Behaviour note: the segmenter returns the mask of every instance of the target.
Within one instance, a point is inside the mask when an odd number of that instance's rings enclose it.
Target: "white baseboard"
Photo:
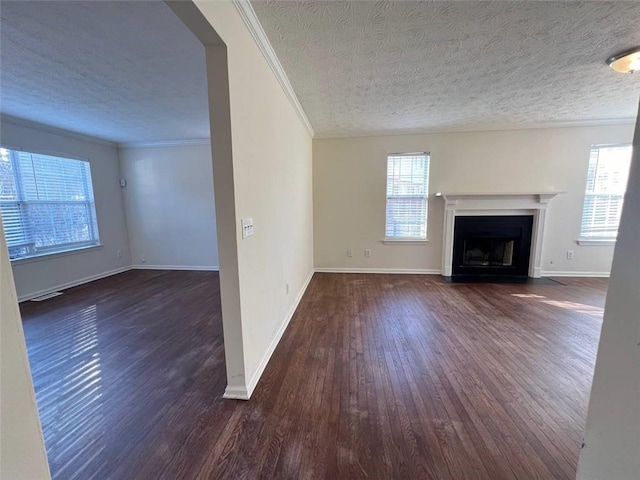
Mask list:
[[[224,399],[247,400],[249,400],[250,396],[246,387],[228,386],[225,389],[223,396]]]
[[[372,274],[417,274],[438,275],[442,274],[440,269],[402,269],[380,268],[336,268],[316,267],[314,272],[321,273],[349,273]],[[609,272],[598,272],[554,271],[541,271],[541,277],[596,277],[609,278]]]
[[[168,270],[191,271],[219,271],[219,266],[198,266],[176,265],[158,265],[138,264],[136,265],[132,265],[131,268],[137,270]]]
[[[63,290],[93,281],[134,269],[165,270],[185,270],[208,271],[219,271],[219,267],[205,266],[176,266],[154,265],[144,265],[134,265],[122,267],[98,274],[86,277],[66,283],[57,285],[47,289],[22,295],[18,297],[18,302],[22,302],[57,291]]]
[[[315,272],[322,273],[359,273],[382,274],[417,274],[440,275],[442,270],[438,269],[402,269],[380,268],[323,268],[315,268]]]
[[[18,296],[18,302],[21,302],[57,291],[63,290],[93,281],[115,275],[130,270],[132,266],[126,266],[98,274],[86,277],[70,282],[62,284],[46,289],[40,291]]]
[[[542,271],[541,274],[542,277],[592,277],[607,278],[610,276],[610,272],[604,272],[566,271]]]
[[[284,320],[276,332],[269,346],[261,360],[256,371],[246,387],[227,386],[222,398],[231,399],[249,400],[261,377],[269,361],[291,320],[315,272],[312,270],[299,292]]]

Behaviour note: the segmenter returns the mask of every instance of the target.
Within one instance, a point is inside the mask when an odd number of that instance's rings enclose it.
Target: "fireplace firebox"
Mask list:
[[[522,215],[488,216],[455,216],[452,276],[509,276],[528,277],[532,237],[533,215]]]

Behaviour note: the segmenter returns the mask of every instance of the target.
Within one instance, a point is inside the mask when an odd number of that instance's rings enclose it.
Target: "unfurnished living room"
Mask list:
[[[258,1],[238,0],[0,1],[0,346],[0,476],[3,480],[80,479],[537,479],[636,480],[640,478],[640,127],[640,3],[633,1]]]

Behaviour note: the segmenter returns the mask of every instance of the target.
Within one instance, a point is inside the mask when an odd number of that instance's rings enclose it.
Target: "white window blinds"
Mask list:
[[[389,239],[413,239],[422,240],[426,239],[427,227],[429,159],[428,153],[414,153],[410,154],[393,154],[388,156],[387,161],[386,217],[385,237]]]
[[[591,239],[616,239],[630,167],[632,147],[628,145],[618,145],[616,146],[596,146],[592,147],[589,161],[588,174],[581,226],[580,238]]]
[[[0,149],[0,209],[7,242],[11,259],[44,254],[62,250],[68,250],[98,244],[98,233],[89,162],[5,149]]]

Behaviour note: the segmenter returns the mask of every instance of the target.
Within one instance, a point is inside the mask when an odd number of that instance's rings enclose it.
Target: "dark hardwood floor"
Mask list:
[[[566,285],[451,284],[436,276],[316,274],[250,402],[222,400],[225,383],[218,276],[211,272],[132,271],[65,291],[65,295],[40,303],[23,303],[21,307],[33,376],[52,473],[55,479],[363,479],[573,479],[583,430],[607,283],[605,279],[561,279]]]

